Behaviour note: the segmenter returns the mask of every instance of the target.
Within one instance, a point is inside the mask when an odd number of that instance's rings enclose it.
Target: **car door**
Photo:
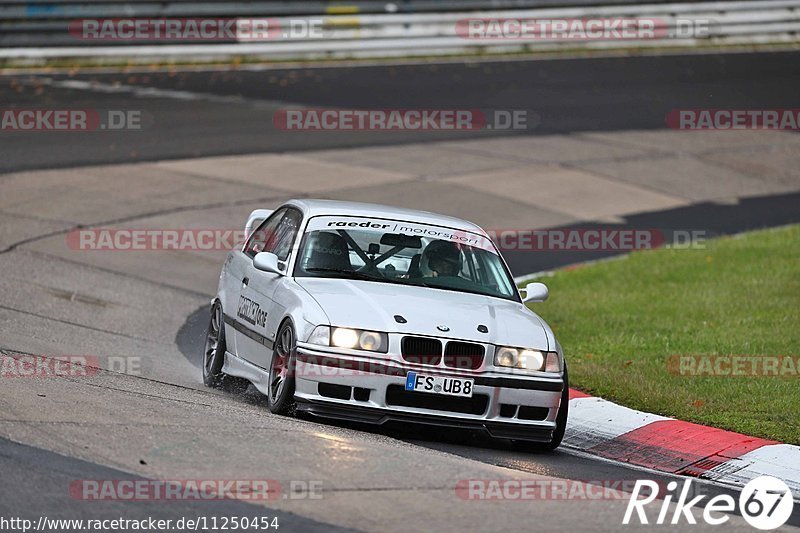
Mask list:
[[[220,275],[220,293],[223,311],[223,319],[226,343],[226,350],[237,356],[236,338],[237,334],[236,328],[237,322],[236,311],[247,264],[252,262],[248,257],[244,255],[241,249],[230,251],[227,256]]]
[[[244,250],[251,259],[245,270],[239,302],[238,316],[240,323],[237,333],[237,349],[241,347],[239,355],[253,364],[266,369],[269,364],[276,332],[286,307],[277,304],[273,297],[279,284],[285,281],[285,277],[279,274],[261,271],[253,266],[252,259],[258,251],[271,252],[278,256],[278,267],[285,273],[293,244],[297,236],[302,218],[301,212],[294,208],[286,208],[265,221],[259,229],[260,235],[255,235],[254,246]]]
[[[252,344],[244,341],[258,332],[258,310],[246,293],[252,273],[252,265],[254,256],[265,248],[269,235],[275,232],[280,221],[286,212],[287,208],[281,208],[274,212],[257,226],[249,235],[241,251],[233,253],[228,269],[228,281],[229,295],[227,299],[230,303],[226,312],[228,316],[226,321],[230,322],[231,335],[228,339],[234,338],[235,354],[240,357],[249,361],[248,350],[252,351]]]
[[[226,344],[226,350],[235,355],[239,355],[236,345],[237,329],[237,314],[243,281],[248,264],[252,264],[251,255],[246,255],[244,251],[250,243],[250,237],[255,233],[251,230],[259,227],[273,212],[272,210],[258,209],[253,211],[248,219],[245,237],[245,245],[229,252],[221,271],[219,287],[224,316],[224,325]]]

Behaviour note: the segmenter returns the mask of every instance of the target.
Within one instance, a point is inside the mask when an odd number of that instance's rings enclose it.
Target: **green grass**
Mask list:
[[[543,281],[550,287],[550,300],[529,305],[551,325],[565,352],[573,387],[636,409],[800,445],[800,376],[718,377],[679,376],[667,370],[667,359],[673,355],[783,355],[800,356],[800,225],[711,240],[703,250],[664,249],[636,252],[625,258],[558,272]]]

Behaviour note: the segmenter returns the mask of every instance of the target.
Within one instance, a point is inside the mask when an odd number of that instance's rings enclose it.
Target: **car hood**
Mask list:
[[[519,303],[487,296],[421,287],[357,280],[300,277],[295,280],[317,301],[329,318],[331,325],[396,333],[407,333],[460,339],[504,345],[527,347],[545,350],[555,346],[551,331],[537,315]],[[401,324],[394,319],[395,314],[406,318],[407,323]],[[488,333],[480,333],[477,328],[480,324],[488,327]],[[447,326],[449,331],[442,332],[437,326]]]

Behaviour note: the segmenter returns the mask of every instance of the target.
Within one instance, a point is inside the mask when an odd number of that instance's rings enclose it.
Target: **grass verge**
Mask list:
[[[564,349],[569,364],[571,386],[636,409],[800,445],[800,327],[800,224],[711,240],[703,250],[660,249],[634,253],[625,258],[557,272],[546,280],[552,297],[545,303],[530,304],[552,327]],[[708,376],[717,369],[696,358],[695,375],[681,375],[680,365],[670,366],[671,356],[732,356],[785,356],[778,370],[781,376]],[[736,370],[750,373],[750,362]],[[725,373],[725,360],[721,358],[719,369]],[[684,374],[691,374],[689,365],[684,365]]]

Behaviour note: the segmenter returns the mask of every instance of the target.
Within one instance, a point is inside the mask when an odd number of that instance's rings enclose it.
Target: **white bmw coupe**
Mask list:
[[[377,205],[321,200],[291,200],[275,210],[255,210],[245,225],[245,245],[228,253],[220,275],[218,291],[212,302],[202,369],[204,384],[218,387],[228,375],[246,379],[264,394],[271,412],[285,414],[295,409],[318,416],[379,424],[391,421],[474,428],[532,449],[555,449],[563,439],[568,407],[568,376],[562,350],[548,325],[524,304],[547,299],[548,289],[541,283],[529,283],[522,298],[504,261],[485,231],[473,223],[437,214]]]

